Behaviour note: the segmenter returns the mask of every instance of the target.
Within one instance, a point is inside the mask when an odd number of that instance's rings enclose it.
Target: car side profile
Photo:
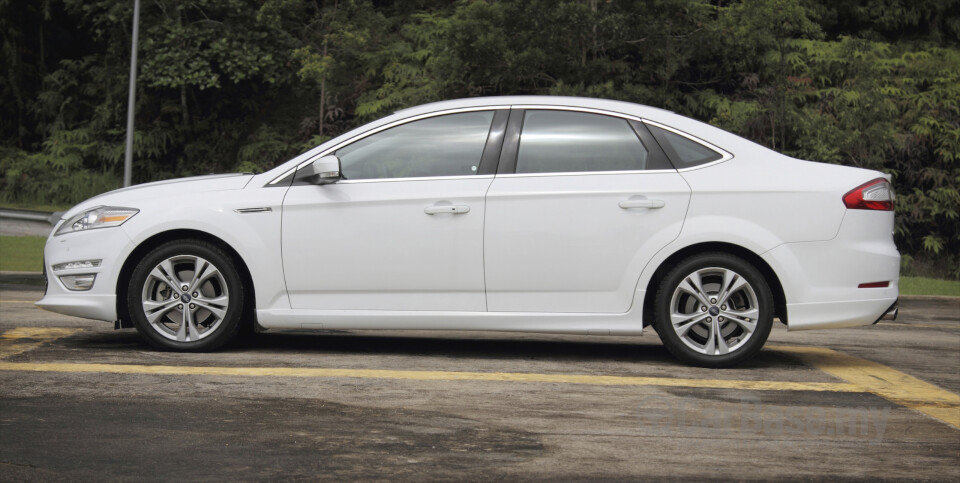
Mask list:
[[[209,351],[226,344],[240,329],[413,329],[476,330],[640,336],[651,325],[673,355],[688,363],[711,367],[731,366],[752,356],[765,344],[775,318],[793,330],[867,325],[896,314],[900,257],[892,238],[894,193],[888,177],[880,172],[794,159],[704,123],[656,108],[602,99],[526,96],[451,100],[406,109],[332,139],[265,173],[205,176],[151,183],[113,191],[83,202],[65,213],[45,244],[46,295],[36,304],[47,310],[135,327],[148,343],[166,350]]]

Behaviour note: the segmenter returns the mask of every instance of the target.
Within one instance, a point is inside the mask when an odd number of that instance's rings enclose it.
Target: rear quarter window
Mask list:
[[[722,154],[696,141],[671,131],[651,124],[645,123],[655,138],[677,169],[689,168],[717,161],[723,158]]]

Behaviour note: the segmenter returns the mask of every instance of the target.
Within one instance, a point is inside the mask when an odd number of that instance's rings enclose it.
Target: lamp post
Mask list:
[[[132,167],[134,124],[135,98],[137,55],[139,15],[140,0],[134,0],[134,5],[131,52],[129,85],[126,141],[124,167],[123,187],[131,186],[132,174]]]

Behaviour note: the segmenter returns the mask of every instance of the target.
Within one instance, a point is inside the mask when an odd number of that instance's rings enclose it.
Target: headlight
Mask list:
[[[131,208],[101,206],[86,211],[69,219],[57,230],[56,235],[92,229],[119,226],[139,212],[139,210]]]

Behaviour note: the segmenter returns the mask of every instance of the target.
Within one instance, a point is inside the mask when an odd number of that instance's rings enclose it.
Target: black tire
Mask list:
[[[737,256],[722,252],[709,252],[688,257],[672,268],[660,282],[656,293],[654,327],[667,349],[680,360],[693,365],[712,368],[728,367],[743,362],[756,354],[766,342],[773,324],[774,299],[768,283],[760,271],[750,263]],[[747,283],[724,296],[723,287],[736,286],[740,278]],[[696,284],[686,282],[693,277],[703,290],[695,296]],[[672,314],[676,314],[676,328]]]
[[[136,266],[128,281],[126,295],[127,309],[136,329],[149,344],[160,349],[187,352],[211,351],[221,347],[235,337],[241,325],[244,307],[244,288],[241,277],[231,256],[214,244],[198,240],[177,240],[163,244],[149,252]],[[196,272],[202,273],[200,280],[186,292],[182,288],[194,282],[193,277]],[[169,278],[168,269],[172,269],[174,278]],[[162,262],[167,268],[160,270]],[[199,269],[195,271],[191,268],[198,265]]]

